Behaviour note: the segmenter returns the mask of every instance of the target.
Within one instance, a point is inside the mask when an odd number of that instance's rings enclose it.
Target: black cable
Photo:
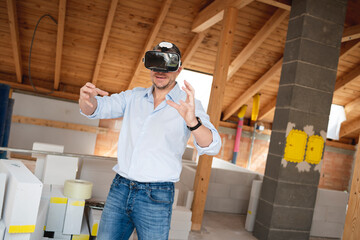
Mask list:
[[[29,56],[29,74],[29,79],[30,83],[32,86],[35,92],[37,92],[43,94],[50,94],[54,92],[54,87],[50,92],[46,92],[38,91],[32,81],[31,76],[31,56],[32,48],[35,36],[36,31],[39,24],[41,20],[45,17],[50,17],[55,23],[57,26],[57,22],[51,15],[47,14],[44,14],[44,15],[40,17],[35,27],[31,42]]]

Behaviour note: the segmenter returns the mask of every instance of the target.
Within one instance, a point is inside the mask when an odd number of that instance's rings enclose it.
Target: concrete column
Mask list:
[[[291,10],[280,82],[272,131],[269,152],[267,159],[265,175],[257,212],[254,234],[258,239],[280,240],[297,239],[308,239],[310,232],[320,173],[329,115],[335,83],[347,0],[293,0]]]

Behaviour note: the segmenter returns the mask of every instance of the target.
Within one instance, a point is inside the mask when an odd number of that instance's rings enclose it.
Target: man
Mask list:
[[[151,70],[150,77],[153,84],[150,88],[137,88],[109,96],[107,92],[99,89],[91,83],[87,83],[81,88],[79,103],[82,114],[90,118],[113,118],[124,117],[118,143],[118,164],[112,169],[117,173],[111,186],[101,218],[98,235],[98,240],[113,240],[128,239],[135,227],[140,240],[159,240],[168,239],[174,194],[174,182],[178,182],[182,167],[182,156],[191,133],[194,137],[194,142],[199,154],[217,155],[221,146],[221,141],[218,132],[210,122],[209,117],[203,109],[200,102],[194,98],[194,89],[186,80],[182,92],[175,80],[181,70],[180,51],[174,44],[167,42],[161,42],[153,50],[146,53],[144,60],[145,67]]]

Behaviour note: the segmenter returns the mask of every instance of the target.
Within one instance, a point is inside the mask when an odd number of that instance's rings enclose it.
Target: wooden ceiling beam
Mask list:
[[[360,79],[360,65],[348,73],[344,76],[337,79],[335,85],[334,93],[335,93],[339,91],[344,89],[350,82]]]
[[[264,119],[266,117],[271,113],[271,111],[275,110],[276,103],[277,97],[274,98],[267,103],[265,107],[261,108],[258,115],[258,120],[260,121]]]
[[[354,50],[360,47],[360,40],[358,39],[356,40],[350,41],[343,43],[340,53],[339,61],[340,60],[341,60],[347,56]]]
[[[101,42],[95,67],[92,79],[92,82],[95,86],[97,83],[98,77],[103,59],[105,51],[109,37],[110,32],[114,18],[116,10],[118,4],[118,0],[112,0],[109,8],[106,22]]]
[[[274,78],[274,76],[280,73],[282,66],[283,58],[282,58],[276,62],[268,71],[240,96],[239,96],[237,100],[231,104],[228,108],[224,110],[223,115],[223,119],[221,120],[225,120],[229,118],[233,114],[244,104],[255,94],[260,91],[261,88],[267,83]]]
[[[342,122],[340,129],[339,138],[345,137],[346,136],[352,133],[356,132],[360,130],[360,117],[358,117],[354,119],[349,121],[349,120]]]
[[[360,97],[359,97],[354,100],[348,103],[344,106],[346,115],[350,113],[352,111],[357,108],[359,108],[360,104]]]
[[[188,64],[193,55],[196,51],[205,37],[206,35],[206,31],[204,31],[196,34],[190,43],[182,57],[182,63],[183,69]]]
[[[13,52],[14,63],[15,67],[17,82],[22,83],[22,73],[23,75],[22,68],[22,63],[21,52],[19,36],[19,32],[17,18],[16,5],[15,0],[7,0],[8,17],[9,21],[10,29],[11,41]]]
[[[228,75],[227,80],[229,80],[240,68],[251,56],[257,49],[276,28],[277,27],[278,27],[288,14],[288,11],[281,9],[277,9],[275,13],[273,15],[264,25],[250,41],[245,47],[232,62],[229,67]]]
[[[64,28],[65,24],[66,8],[66,0],[60,0],[59,3],[58,20],[57,27],[58,25],[57,34],[56,57],[55,62],[55,68],[54,85],[54,89],[59,89],[60,80],[61,68],[62,54],[63,46]]]
[[[351,26],[344,29],[342,38],[342,42],[348,41],[360,38],[360,24],[352,26]]]
[[[198,33],[204,31],[222,20],[224,16],[224,10],[228,7],[236,7],[234,8],[240,9],[244,7],[250,3],[254,1],[255,0],[215,0],[215,1],[211,3],[211,4],[201,11],[199,13],[195,18],[192,27],[192,31]]]
[[[259,2],[260,2],[276,7],[289,11],[291,10],[291,0],[255,0]]]
[[[169,9],[172,2],[172,0],[164,0],[162,4],[162,7],[154,25],[141,52],[137,61],[134,73],[128,87],[128,89],[133,89],[131,88],[135,87],[135,83],[137,76],[139,73],[143,64],[142,60],[146,52],[146,51],[150,50],[150,49],[153,44],[162,24],[167,14]]]
[[[217,129],[219,126],[221,115],[221,108],[223,101],[226,83],[226,78],[231,56],[231,51],[234,38],[234,34],[236,26],[238,9],[232,7],[225,9],[224,16],[224,21],[222,22],[222,26],[216,60],[210,99],[209,102],[208,113],[213,124]],[[194,198],[192,206],[192,230],[197,230],[198,232],[201,228],[207,193],[211,172],[211,168],[213,156],[201,155],[199,159],[194,182]]]
[[[10,86],[11,88],[16,89],[22,90],[30,92],[38,93],[40,92],[36,92],[31,85],[27,85],[18,83],[0,80],[0,83],[6,84]],[[51,96],[60,98],[76,101],[79,99],[79,94],[68,93],[68,92],[55,91],[47,96]],[[36,87],[37,90],[43,92],[49,92],[49,89],[44,88],[40,87]]]

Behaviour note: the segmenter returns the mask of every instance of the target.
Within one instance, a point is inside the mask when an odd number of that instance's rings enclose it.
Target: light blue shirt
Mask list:
[[[109,96],[101,97],[96,97],[98,106],[94,113],[88,117],[94,119],[106,119],[123,117],[123,121],[118,143],[118,164],[112,169],[122,176],[131,180],[142,182],[178,182],[182,167],[182,157],[191,133],[187,128],[185,121],[175,109],[163,101],[154,109],[153,87],[148,88],[137,88]],[[212,131],[213,139],[212,143],[207,147],[201,147],[194,141],[198,154],[216,155],[219,151],[221,146],[221,139],[216,128],[209,122],[209,117],[205,112],[199,100],[195,100],[195,114],[199,117],[204,125]],[[186,97],[186,93],[179,88],[177,83],[174,88],[166,95],[166,100],[171,100],[178,103],[180,99],[185,101]]]

